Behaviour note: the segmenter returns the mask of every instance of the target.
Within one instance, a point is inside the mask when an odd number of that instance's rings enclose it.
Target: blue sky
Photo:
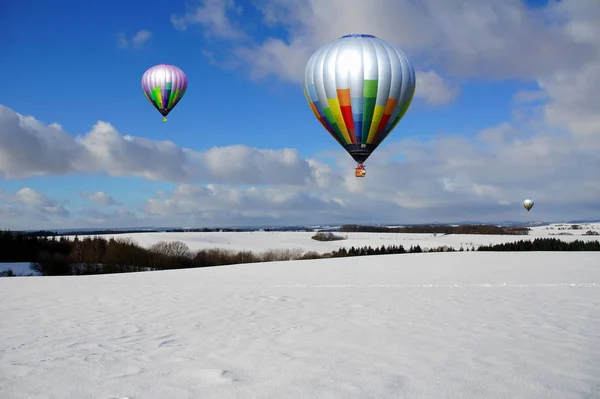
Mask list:
[[[143,153],[146,158],[127,171],[133,153],[120,153],[96,165],[72,166],[55,171],[51,165],[26,166],[33,154],[11,154],[24,165],[0,165],[0,187],[5,215],[0,223],[12,228],[79,227],[113,225],[172,225],[192,220],[200,224],[284,223],[305,220],[329,222],[397,218],[396,222],[426,222],[433,218],[502,219],[527,218],[519,204],[525,195],[541,197],[549,206],[538,218],[599,216],[597,207],[587,210],[590,194],[582,195],[582,211],[566,211],[565,203],[541,184],[531,189],[517,183],[509,184],[494,172],[475,177],[482,167],[476,163],[462,170],[444,169],[445,160],[411,161],[407,150],[453,152],[449,144],[461,139],[475,150],[499,144],[478,141],[482,131],[508,125],[512,131],[500,141],[527,137],[547,144],[545,136],[530,137],[552,130],[564,135],[578,134],[566,116],[558,121],[549,120],[544,110],[562,100],[551,89],[559,81],[552,77],[578,67],[593,61],[565,27],[552,25],[538,17],[585,18],[585,14],[535,1],[528,1],[529,11],[517,2],[490,1],[497,22],[509,17],[511,7],[524,15],[524,21],[508,20],[475,34],[476,24],[466,36],[451,26],[435,34],[415,32],[416,38],[383,20],[377,28],[368,14],[362,22],[339,2],[323,3],[317,7],[339,7],[336,23],[315,27],[321,11],[303,2],[261,1],[256,9],[245,2],[209,2],[162,2],[142,7],[134,1],[79,2],[22,1],[10,5],[0,31],[12,38],[3,44],[9,62],[0,63],[0,72],[5,78],[0,103],[11,112],[32,117],[44,125],[56,123],[71,137],[87,135],[98,121],[108,122],[120,138],[127,135],[158,142],[169,140],[176,146],[202,154],[214,147],[242,146],[259,151],[292,148],[298,158],[290,161],[307,173],[305,184],[286,183],[285,178],[269,181],[270,170],[280,168],[281,159],[258,167],[266,177],[257,183],[250,177],[228,175],[213,160],[207,174],[200,165],[192,178],[168,174],[164,149],[156,148]],[[404,119],[379,150],[382,158],[371,161],[379,176],[361,184],[345,176],[352,161],[313,117],[299,83],[305,55],[340,35],[373,26],[374,33],[401,46],[421,73],[416,98]],[[163,125],[160,114],[146,101],[139,85],[144,70],[158,63],[171,63],[186,71],[189,83],[187,93]],[[262,195],[261,200],[238,200],[220,208],[210,202],[205,208],[191,207],[176,191],[183,187],[208,190],[213,201],[224,204],[217,195]],[[555,61],[544,54],[522,54],[547,46],[573,52],[572,61],[550,67]],[[504,142],[505,148],[493,147],[492,154],[452,152],[460,159],[497,158],[516,145]],[[119,203],[102,206],[89,200],[83,192],[108,194]],[[515,94],[526,91],[546,99],[535,103],[515,103]],[[460,193],[444,191],[444,178],[465,186]],[[49,142],[45,158],[51,163],[62,156]],[[236,160],[251,174],[256,162],[241,155]],[[414,173],[420,162],[437,167],[426,174]],[[264,198],[273,198],[278,189],[286,199],[267,206]],[[277,53],[267,44],[282,39],[283,52]],[[435,19],[447,12],[434,6],[429,9]],[[135,43],[135,35],[147,30],[147,40]],[[502,37],[502,29],[511,29],[514,37]],[[352,205],[348,198],[360,198],[364,205]],[[313,201],[317,202],[305,209],[296,202]],[[467,15],[457,11],[453,16],[458,22]],[[20,136],[4,125],[3,134]],[[466,206],[471,196],[481,207]],[[557,36],[546,42],[545,29]],[[402,4],[389,1],[390,6],[401,11]],[[440,187],[422,187],[428,179]],[[489,193],[482,196],[479,186],[488,186]],[[367,2],[351,1],[357,10]],[[329,172],[328,184],[317,179]],[[482,8],[481,21],[491,17]],[[186,21],[185,28],[175,23],[178,18]],[[385,179],[394,179],[392,192]],[[537,57],[535,62],[521,59],[526,56]],[[415,11],[415,18],[426,18],[422,13]],[[18,195],[26,187],[30,196]],[[599,190],[590,180],[590,190]],[[121,161],[118,171],[110,168]],[[284,16],[299,15],[295,21]],[[392,198],[405,198],[405,204]],[[265,76],[257,79],[253,71]],[[171,209],[178,200],[181,206]]]

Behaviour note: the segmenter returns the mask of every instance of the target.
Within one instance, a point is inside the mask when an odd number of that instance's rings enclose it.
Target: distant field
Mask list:
[[[255,252],[261,252],[273,249],[299,249],[303,251],[314,251],[320,253],[330,252],[343,247],[349,247],[402,245],[406,248],[418,245],[422,248],[436,248],[442,246],[448,246],[456,249],[477,247],[483,245],[487,245],[539,238],[556,238],[568,242],[576,240],[595,241],[600,240],[600,236],[589,236],[583,235],[588,231],[596,231],[600,233],[600,223],[580,224],[580,229],[572,230],[570,224],[555,224],[548,226],[533,227],[529,235],[461,235],[386,233],[335,233],[348,238],[340,241],[321,242],[310,239],[316,233],[312,232],[201,232],[167,233],[163,232],[149,233],[130,233],[100,236],[117,239],[130,238],[146,248],[161,241],[182,241],[193,251],[212,248],[220,248],[234,250],[249,250]],[[0,272],[11,268],[16,274],[30,274],[29,263],[0,263]],[[66,236],[72,240],[75,236]],[[80,234],[79,239],[86,237]]]
[[[456,235],[387,233],[335,233],[342,236],[347,236],[347,240],[327,242],[320,242],[310,239],[316,233],[310,232],[202,232],[178,233],[129,233],[105,236],[117,238],[130,237],[144,247],[148,247],[160,241],[181,241],[185,243],[193,250],[212,248],[222,248],[236,250],[249,250],[258,252],[273,249],[299,249],[321,253],[329,252],[343,247],[360,246],[402,245],[406,247],[413,245],[419,245],[423,248],[433,248],[445,245],[457,249],[461,247],[468,247],[518,241],[522,239],[532,239],[542,237],[555,237],[567,242],[578,239],[600,241],[600,236],[584,236],[585,232],[589,230],[600,232],[600,223],[594,224],[582,224],[580,230],[558,230],[572,226],[559,224],[547,226],[534,227],[528,236],[500,235]],[[556,235],[561,233],[568,233],[574,235]]]

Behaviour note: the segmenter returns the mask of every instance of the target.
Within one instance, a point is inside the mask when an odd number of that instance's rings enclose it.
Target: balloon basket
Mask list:
[[[364,178],[366,174],[366,172],[364,168],[356,168],[355,171],[355,177],[360,177]]]

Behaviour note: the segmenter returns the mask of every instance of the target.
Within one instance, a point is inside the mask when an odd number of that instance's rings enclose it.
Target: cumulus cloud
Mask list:
[[[16,192],[15,201],[28,207],[33,208],[41,213],[48,215],[54,215],[62,217],[68,217],[69,213],[60,203],[33,189],[27,187]]]
[[[514,78],[539,79],[560,72],[566,74],[573,73],[584,64],[594,60],[592,41],[600,37],[596,34],[598,2],[594,0],[583,0],[555,3],[546,8],[528,9],[521,0],[455,0],[441,1],[383,0],[374,3],[358,0],[330,0],[326,1],[306,0],[260,0],[253,3],[257,10],[242,10],[239,6],[243,2],[231,0],[218,7],[213,0],[203,2],[179,16],[171,17],[176,28],[182,20],[188,25],[197,24],[210,36],[231,40],[231,54],[243,68],[247,68],[252,79],[261,79],[271,75],[297,83],[302,80],[304,65],[316,48],[347,33],[371,33],[398,44],[421,71],[422,86],[417,91],[417,96],[434,104],[443,104],[455,97],[458,89],[445,82],[446,76],[467,77],[480,77],[493,79]],[[260,40],[249,41],[249,30],[242,30],[240,23],[233,28],[234,16],[257,11],[262,14],[263,24],[274,29],[277,33]]]
[[[179,186],[165,197],[149,199],[145,205],[144,209],[149,215],[167,217],[187,217],[192,214],[197,223],[215,222],[230,223],[236,220],[246,223],[253,221],[276,221],[282,223],[293,221],[300,222],[308,217],[314,220],[331,217],[335,213],[343,210],[339,203],[321,193],[308,191],[297,187],[261,187],[239,188],[208,184],[204,187],[185,184]]]
[[[69,210],[65,209],[69,206],[69,201],[54,199],[29,187],[25,187],[12,193],[5,193],[4,197],[0,199],[0,228],[15,230],[48,229],[48,230],[78,228],[112,228],[120,226],[133,227],[145,227],[154,222],[151,217],[139,212],[135,209],[128,209],[123,206],[114,206],[100,210],[96,208],[89,208]],[[158,222],[168,224],[166,219]]]
[[[232,0],[205,0],[203,4],[195,7],[189,7],[186,13],[182,15],[172,15],[170,19],[175,28],[179,30],[186,30],[189,25],[199,24],[207,28],[207,35],[221,38],[234,39],[246,38],[245,32],[234,24],[231,18],[231,13],[240,14],[243,9]]]
[[[589,54],[593,57],[590,61],[581,63],[575,71],[563,70],[543,77],[538,80],[541,89],[548,94],[550,100],[544,109],[544,115],[547,122],[564,127],[577,134],[583,140],[592,139],[600,133],[600,99],[597,94],[600,90],[600,18],[600,3],[593,0],[581,0],[570,2],[561,2],[557,9],[567,20],[564,30],[575,42],[589,47]]]
[[[28,228],[32,226],[38,226],[47,224],[60,225],[69,221],[70,213],[60,201],[50,198],[46,195],[28,187],[25,187],[13,193],[4,192],[0,199],[0,225],[4,228]]]
[[[440,105],[452,102],[459,95],[459,90],[456,86],[444,81],[444,80],[439,74],[432,70],[423,72],[421,71],[416,72],[417,86],[418,90],[416,90],[415,95],[416,98],[423,98],[429,103],[435,105]]]
[[[110,123],[98,121],[88,133],[74,138],[55,124],[46,125],[32,117],[19,114],[0,104],[0,176],[7,179],[60,175],[75,173],[101,173],[113,176],[133,176],[155,181],[186,182],[218,182],[245,184],[279,184],[302,185],[314,179],[314,169],[307,160],[301,158],[296,149],[267,150],[240,146],[213,148],[203,153],[180,147],[170,141],[155,141],[140,137],[122,136]]]
[[[117,35],[117,43],[120,48],[127,48],[131,45],[136,48],[140,48],[151,38],[152,34],[150,31],[143,29],[139,31],[134,35],[129,39],[125,33],[121,32]]]
[[[232,223],[236,221],[283,223],[369,222],[373,219],[408,222],[478,220],[518,220],[524,218],[521,202],[526,197],[535,198],[538,204],[535,217],[554,220],[563,218],[596,217],[600,211],[600,186],[597,181],[597,172],[600,168],[600,139],[593,146],[582,147],[569,136],[543,131],[528,135],[517,127],[503,125],[494,130],[500,137],[490,141],[488,136],[494,129],[482,133],[480,138],[470,140],[455,136],[442,136],[427,142],[408,140],[390,143],[369,164],[368,179],[357,179],[349,172],[353,163],[341,153],[337,165],[325,165],[314,159],[315,169],[320,165],[321,187],[262,187],[238,188],[225,185],[180,185],[173,191],[148,200],[144,210],[155,217],[178,217],[183,220],[193,214],[195,223]]]
[[[582,217],[597,217],[600,212],[598,174],[600,167],[600,135],[586,136],[583,141],[577,133],[558,131],[541,126],[533,129],[528,121],[505,123],[482,130],[473,138],[442,134],[426,142],[412,139],[385,142],[369,162],[367,179],[356,179],[352,173],[353,161],[341,150],[315,155],[310,159],[302,159],[294,149],[267,150],[241,146],[219,147],[200,152],[179,147],[174,143],[120,135],[113,125],[99,121],[89,133],[74,138],[56,125],[45,125],[31,117],[22,116],[7,108],[0,106],[0,176],[7,179],[75,173],[99,173],[175,182],[178,186],[171,192],[157,192],[134,209],[123,206],[90,210],[71,217],[71,223],[141,226],[174,225],[242,225],[268,223],[370,222],[375,219],[404,222],[523,219],[520,201],[529,196],[537,201],[535,218],[555,220]],[[15,196],[18,200],[0,206],[3,217],[18,218],[19,204],[58,216],[63,205],[26,189]],[[112,203],[108,193],[81,194],[104,205]]]
[[[100,210],[96,208],[86,208],[77,213],[77,214],[70,226],[71,227],[85,227],[89,228],[93,227],[108,228],[112,228],[121,226],[128,227],[149,227],[152,223],[152,221],[135,211],[119,205],[118,207],[114,208]]]
[[[253,3],[262,15],[264,25],[274,29],[272,34],[251,43],[230,41],[231,53],[255,80],[272,75],[290,81],[301,82],[305,63],[316,48],[344,34],[356,32],[371,33],[397,43],[415,63],[419,80],[416,96],[434,104],[444,104],[457,97],[459,88],[448,81],[519,80],[536,84],[539,88],[515,93],[513,108],[514,120],[484,129],[472,140],[447,137],[425,144],[407,142],[391,143],[378,151],[379,157],[370,161],[371,171],[383,152],[398,149],[391,157],[404,154],[406,161],[385,166],[382,175],[391,180],[394,175],[423,176],[412,181],[410,193],[398,193],[395,197],[402,207],[459,200],[457,194],[465,201],[493,201],[504,204],[526,194],[563,204],[575,197],[593,207],[597,190],[598,150],[600,131],[600,49],[600,4],[597,0],[553,1],[546,7],[531,9],[518,0],[460,0],[438,1],[382,0],[374,3],[357,0],[314,1],[261,0]],[[350,192],[360,192],[362,183],[343,178]],[[207,32],[212,29],[210,25],[197,21]],[[365,185],[377,180],[372,172]]]
[[[237,17],[244,12],[240,1],[229,0],[225,2],[207,0],[194,7],[189,7],[185,13],[171,16],[171,21],[176,29],[182,30],[194,24],[202,27],[206,35],[215,38],[239,41],[232,49],[232,54],[243,67],[249,67],[250,76],[254,79],[262,79],[271,74],[296,83],[301,82],[306,62],[314,50],[328,41],[347,33],[347,28],[355,29],[354,19],[345,19],[346,24],[339,25],[338,34],[330,37],[329,32],[315,30],[314,21],[317,13],[324,11],[341,15],[342,19],[357,6],[351,1],[333,1],[333,9],[323,2],[301,2],[295,3],[282,1],[256,2],[259,11],[263,16],[263,23],[272,27],[281,27],[291,33],[289,42],[270,36],[261,43],[252,41],[249,33],[243,29],[241,24],[235,22]],[[441,75],[432,70],[419,73],[423,89],[417,92],[417,97],[434,104],[444,104],[456,97],[459,88],[450,86]],[[210,57],[211,62],[215,63],[215,54],[204,50]],[[363,13],[361,17],[372,14],[373,8],[368,6],[369,12]],[[230,66],[237,63],[231,59],[223,63]],[[383,9],[376,12],[386,14]],[[329,19],[326,25],[332,25]],[[374,17],[373,21],[380,20]]]
[[[90,200],[98,205],[106,207],[111,206],[117,204],[117,203],[111,195],[107,193],[103,192],[90,193],[86,191],[79,193],[82,197]]]

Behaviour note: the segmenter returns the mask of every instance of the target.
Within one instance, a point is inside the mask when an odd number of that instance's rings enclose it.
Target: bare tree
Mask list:
[[[191,252],[187,244],[181,241],[165,242],[167,241],[161,241],[151,246],[150,250],[157,253],[170,257],[177,258],[186,258],[191,257]]]

